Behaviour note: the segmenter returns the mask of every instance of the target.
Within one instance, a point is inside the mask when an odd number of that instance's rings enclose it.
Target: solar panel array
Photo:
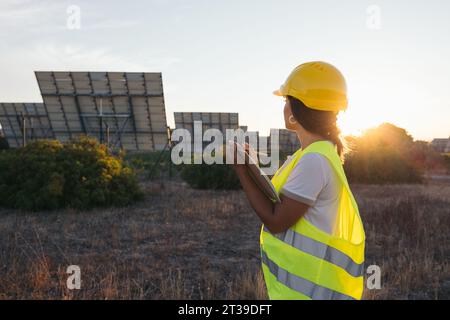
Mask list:
[[[164,149],[169,141],[161,73],[86,72],[41,72],[35,72],[44,103],[0,103],[0,121],[3,133],[11,147],[18,147],[28,140],[47,138],[54,138],[64,142],[83,134],[98,137],[100,141],[114,147],[130,150],[155,151]],[[193,137],[194,121],[201,121],[205,130],[211,128],[219,129],[225,135],[227,129],[242,129],[247,132],[247,126],[239,126],[239,113],[179,112],[174,112],[175,127],[187,129]],[[282,128],[279,132],[279,151],[293,154],[300,146],[296,134]],[[271,134],[269,140],[273,139]]]
[[[286,129],[275,129],[279,131],[279,136],[278,151],[289,154],[291,154],[298,150],[301,146],[297,136],[295,132],[290,131]],[[272,130],[275,130],[271,128],[270,142],[272,147],[274,138],[272,134]],[[274,150],[276,151],[277,150],[276,145],[274,145]]]
[[[251,144],[255,143],[256,144],[251,146],[254,148],[259,148],[259,142],[260,140],[259,131],[247,131],[249,130],[245,131],[246,136],[245,138],[245,142]]]
[[[270,152],[270,137],[268,136],[259,136],[258,139],[258,147],[261,151],[261,148],[264,152],[262,153],[266,153],[269,154]]]
[[[50,125],[56,139],[65,141],[83,134],[97,136],[101,142],[108,142],[110,146],[131,150],[151,151],[164,149],[168,141],[167,126],[161,73],[88,72],[35,72],[36,76],[47,111]]]
[[[24,142],[37,139],[53,138],[53,133],[51,129],[47,112],[43,103],[0,103],[0,121],[3,133],[10,147],[18,147],[23,146]]]
[[[203,131],[212,128],[219,129],[223,134],[225,139],[226,129],[238,129],[239,127],[238,113],[218,113],[196,112],[174,112],[175,127],[178,129],[179,128],[187,129],[193,138],[193,131],[194,121],[201,121],[202,125]]]

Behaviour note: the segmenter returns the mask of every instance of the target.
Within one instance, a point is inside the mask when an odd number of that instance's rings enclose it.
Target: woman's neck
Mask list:
[[[301,146],[302,149],[304,149],[311,144],[317,141],[319,141],[326,140],[326,139],[319,135],[304,131],[305,130],[299,130],[297,131],[296,131],[298,139],[299,139]]]

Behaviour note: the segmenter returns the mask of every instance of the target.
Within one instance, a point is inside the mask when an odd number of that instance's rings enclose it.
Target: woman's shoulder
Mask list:
[[[313,161],[311,160],[321,161],[322,159],[326,159],[325,156],[318,152],[307,152],[309,153],[305,153],[300,159],[300,160]]]
[[[328,189],[331,179],[329,170],[327,167],[326,158],[320,154],[311,152],[302,156],[293,168],[283,188],[282,193],[294,199],[307,204],[313,206],[323,192],[324,189]]]
[[[313,152],[309,152],[311,153],[304,154],[293,167],[288,180],[299,180],[298,182],[306,183],[310,184],[314,182],[320,185],[324,186],[329,178],[329,174],[327,172],[327,161],[325,157],[319,153]]]
[[[301,167],[316,168],[320,168],[324,169],[330,166],[326,157],[327,156],[325,156],[318,152],[311,152],[304,154],[300,159],[296,165],[297,166]]]
[[[313,176],[317,179],[321,180],[323,186],[327,185],[331,180],[334,180],[335,176],[333,173],[333,169],[327,157],[318,152],[309,152],[302,156],[298,162],[293,169],[294,174],[302,172],[312,177]]]

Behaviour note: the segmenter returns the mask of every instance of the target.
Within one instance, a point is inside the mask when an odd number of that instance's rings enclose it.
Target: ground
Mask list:
[[[144,182],[145,199],[129,208],[99,209],[83,212],[68,209],[54,212],[22,212],[0,208],[0,299],[251,299],[267,299],[260,268],[259,253],[260,222],[249,206],[242,191],[210,191],[194,190],[179,182]],[[381,267],[381,290],[365,290],[364,299],[450,299],[450,293],[450,185],[446,180],[417,185],[351,185],[366,228],[366,266],[375,264]],[[67,277],[66,270],[69,265],[80,265],[82,283],[81,290],[68,290],[66,284]]]

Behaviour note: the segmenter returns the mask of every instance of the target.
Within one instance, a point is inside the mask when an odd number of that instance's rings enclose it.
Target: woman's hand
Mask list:
[[[239,145],[233,141],[234,142],[230,142],[231,146],[229,146],[229,151],[233,151],[234,158],[233,159],[233,168],[238,175],[239,176],[245,175],[247,174],[247,170],[246,165],[249,161],[247,154],[250,150],[250,146],[246,143],[242,146]],[[245,157],[243,160],[240,151],[245,151]],[[243,150],[238,151],[238,147],[242,149],[243,146]]]
[[[246,165],[250,160],[247,155],[243,164],[242,158],[238,154],[238,149],[243,147],[245,151],[249,153],[252,152],[249,145],[239,146],[233,142],[231,146],[234,151],[234,158],[233,167],[238,176],[244,191],[251,205],[261,220],[272,233],[277,233],[285,231],[303,216],[306,212],[308,208],[308,205],[302,203],[284,196],[281,193],[281,203],[274,204],[263,192],[256,184],[254,180],[251,178]]]

